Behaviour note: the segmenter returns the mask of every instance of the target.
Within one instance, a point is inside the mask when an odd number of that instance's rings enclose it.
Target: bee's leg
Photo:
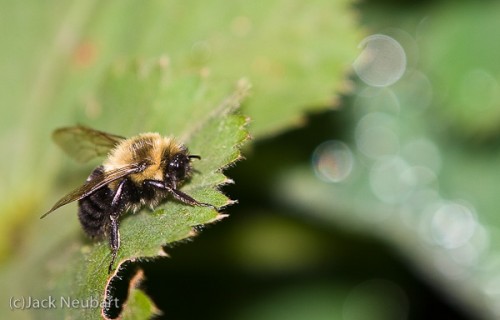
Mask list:
[[[183,192],[177,189],[173,189],[167,187],[166,190],[173,195],[174,198],[186,204],[188,204],[192,206],[198,206],[211,207],[216,210],[218,208],[211,204],[199,202],[190,196]]]
[[[110,218],[111,223],[110,226],[110,238],[109,238],[111,250],[112,250],[112,258],[110,262],[108,270],[108,274],[111,273],[117,254],[118,250],[120,246],[120,239],[118,227],[118,215],[111,215]]]
[[[155,180],[145,180],[144,182],[150,185],[167,191],[176,199],[186,204],[193,206],[200,206],[211,207],[216,210],[218,208],[211,204],[207,203],[203,203],[196,200],[190,196],[183,192],[179,190],[165,185],[163,182]]]
[[[125,179],[120,182],[113,198],[111,205],[110,219],[109,234],[109,240],[110,246],[112,253],[112,259],[108,269],[108,273],[111,273],[117,254],[120,244],[119,226],[118,219],[121,213],[122,209],[122,203],[121,203],[124,184],[125,184],[126,180]]]

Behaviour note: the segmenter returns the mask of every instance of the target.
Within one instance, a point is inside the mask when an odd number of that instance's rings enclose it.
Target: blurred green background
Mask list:
[[[70,185],[76,185],[89,170],[72,165],[49,141],[50,133],[56,127],[80,122],[123,135],[144,129],[142,123],[155,123],[144,110],[99,110],[94,98],[107,67],[127,59],[147,59],[168,55],[177,73],[209,72],[217,97],[240,77],[247,77],[254,87],[241,112],[251,117],[250,133],[255,138],[242,149],[246,159],[225,172],[235,183],[222,189],[239,203],[225,210],[231,216],[215,225],[200,226],[201,234],[189,241],[167,245],[170,258],[142,264],[146,278],[141,287],[164,313],[164,318],[253,319],[495,319],[500,317],[500,222],[497,211],[500,155],[498,139],[500,135],[500,5],[494,1],[282,1],[257,4],[154,1],[98,3],[94,1],[0,2],[0,31],[2,38],[0,85],[0,144],[3,151],[0,190],[0,259],[3,284],[2,305],[13,295],[27,294],[48,280],[19,281],[50,253],[63,246],[68,238],[81,237],[75,214],[50,223],[47,231],[37,218]],[[38,312],[4,310],[2,317],[28,319],[47,317]],[[136,120],[124,125],[126,117]]]

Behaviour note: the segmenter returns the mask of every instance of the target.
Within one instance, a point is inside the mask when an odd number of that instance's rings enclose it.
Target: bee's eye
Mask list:
[[[178,181],[183,180],[186,176],[187,172],[189,169],[189,159],[186,155],[182,154],[176,154],[170,161],[168,165],[168,171],[170,176],[174,178]]]

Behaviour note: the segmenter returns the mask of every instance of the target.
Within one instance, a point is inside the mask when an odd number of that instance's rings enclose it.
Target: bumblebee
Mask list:
[[[120,136],[107,133],[82,126],[59,128],[54,132],[53,137],[56,143],[68,154],[81,162],[85,162],[97,157],[107,155],[107,159],[101,165],[94,169],[83,185],[69,193],[54,204],[52,208],[40,217],[43,218],[60,207],[74,201],[78,201],[78,217],[84,231],[92,238],[108,237],[112,256],[108,271],[111,272],[120,246],[119,219],[124,212],[130,211],[135,212],[145,206],[153,208],[170,196],[183,203],[193,206],[208,206],[217,209],[214,205],[200,202],[178,189],[192,174],[191,159],[202,159],[197,155],[191,155],[186,147],[171,137],[164,137],[157,133],[144,133],[128,139]]]

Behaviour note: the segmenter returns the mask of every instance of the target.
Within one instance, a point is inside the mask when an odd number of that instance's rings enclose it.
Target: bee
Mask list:
[[[79,125],[80,126],[61,128],[56,130],[53,135],[55,142],[68,154],[81,162],[86,162],[96,157],[107,155],[107,159],[92,171],[83,185],[70,192],[55,203],[51,209],[40,217],[43,218],[58,208],[74,201],[78,201],[78,217],[84,231],[92,238],[108,237],[112,256],[107,273],[111,272],[120,246],[119,219],[122,214],[129,211],[135,212],[145,206],[153,208],[162,202],[169,196],[185,204],[193,206],[206,206],[218,209],[213,205],[200,202],[178,189],[192,175],[191,159],[202,159],[197,155],[191,155],[186,147],[171,137],[164,137],[157,133],[143,133],[128,139],[120,136],[103,132]]]

